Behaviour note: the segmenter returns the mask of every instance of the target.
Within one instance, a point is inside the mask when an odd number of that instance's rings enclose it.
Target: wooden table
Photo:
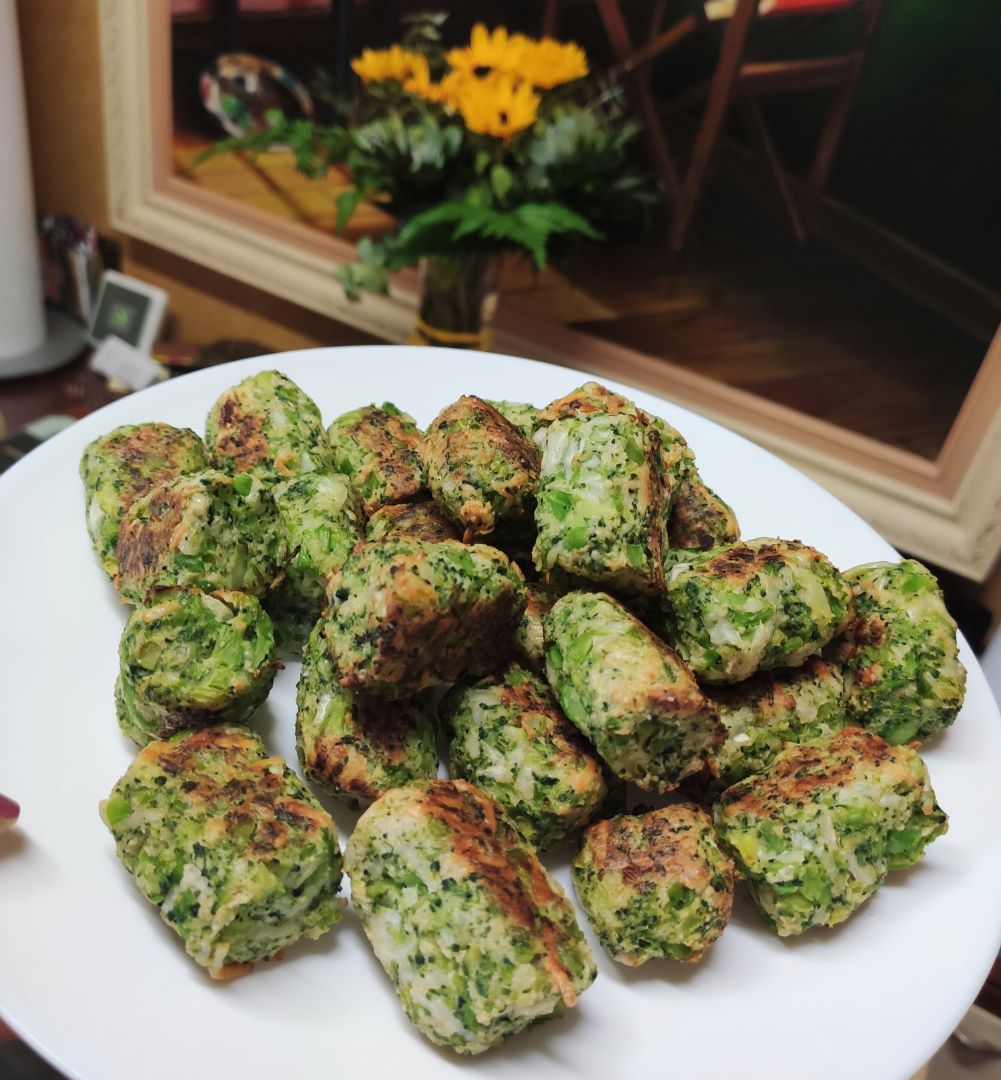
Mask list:
[[[5,429],[5,438],[16,434],[32,421],[49,414],[62,414],[80,418],[121,396],[108,391],[105,378],[89,368],[90,350],[85,350],[77,359],[53,372],[12,379],[0,379],[0,430]]]

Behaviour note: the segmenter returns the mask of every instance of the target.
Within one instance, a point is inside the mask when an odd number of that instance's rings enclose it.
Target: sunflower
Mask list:
[[[426,62],[423,69],[417,71],[403,82],[403,88],[407,93],[427,101],[437,103],[446,103],[449,99],[449,89],[447,83],[447,78],[437,83],[431,82],[429,69]]]
[[[428,60],[424,55],[402,49],[399,45],[395,45],[385,50],[364,49],[361,56],[351,61],[351,67],[364,83],[380,82],[392,79],[402,83],[411,78],[429,80]]]
[[[575,42],[563,43],[549,37],[534,41],[528,41],[520,57],[518,71],[521,76],[538,89],[548,89],[586,76],[589,72],[586,54]]]
[[[473,29],[469,46],[450,50],[446,55],[446,60],[455,71],[482,78],[496,71],[514,73],[518,70],[522,54],[530,44],[529,39],[519,34],[509,35],[506,29],[501,26],[490,33],[483,24],[476,24]]]
[[[458,85],[455,103],[468,129],[473,132],[507,140],[534,123],[540,99],[528,83],[516,80],[511,74],[500,72],[485,79],[467,78]]]

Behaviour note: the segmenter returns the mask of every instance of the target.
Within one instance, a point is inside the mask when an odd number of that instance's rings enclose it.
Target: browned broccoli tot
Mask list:
[[[328,584],[330,607],[323,620],[323,630],[342,685],[357,692],[402,698],[434,684],[456,680],[461,674],[483,675],[503,664],[511,648],[513,633],[524,604],[524,582],[520,571],[499,550],[483,545],[468,546],[454,540],[435,543],[402,541],[360,546]]]
[[[265,371],[249,377],[225,392],[214,404],[207,419],[206,440],[215,467],[230,474],[248,473],[263,481],[272,482],[330,468],[331,456],[323,428],[319,409],[309,396],[288,377],[277,371]]]
[[[118,572],[117,545],[121,520],[132,504],[158,484],[208,467],[208,458],[202,440],[192,431],[158,423],[122,426],[88,444],[81,459],[80,474],[84,484],[87,526],[96,552],[106,573],[113,579]]]
[[[852,568],[844,576],[854,590],[856,614],[846,633],[846,672],[849,680],[848,705],[853,719],[895,744],[934,738],[955,721],[965,697],[966,671],[958,657],[956,625],[946,609],[942,593],[933,574],[916,560],[905,560],[897,564],[875,563]]]
[[[586,831],[583,844],[573,863],[573,881],[578,895],[604,948],[618,962],[635,967],[649,960],[666,957],[696,963],[726,928],[732,906],[734,881],[733,862],[719,849],[709,815],[693,805],[677,804],[643,814],[621,816],[595,823]]]
[[[430,779],[437,775],[438,762],[432,708],[420,698],[400,701],[360,696],[341,686],[322,634],[322,625],[316,625],[303,652],[302,668],[296,695],[297,710],[296,731],[297,752],[306,777],[339,796],[369,802],[386,791],[418,779]]]
[[[851,726],[829,736],[783,750],[768,770],[751,776],[726,790],[714,807],[714,820],[722,844],[734,859],[761,914],[780,936],[800,934],[814,926],[833,926],[845,920],[876,892],[890,870],[906,868],[921,859],[926,846],[947,830],[947,818],[937,804],[924,763],[911,747],[891,747],[881,737]]]
[[[333,822],[299,778],[278,758],[270,757],[259,737],[242,728],[221,726],[194,732],[182,732],[167,741],[149,742],[101,805],[101,816],[115,840],[118,855],[144,897],[156,905],[163,920],[181,936],[188,954],[214,978],[228,978],[247,973],[255,962],[272,958],[301,938],[317,939],[340,919],[341,855]]]
[[[538,449],[493,407],[477,397],[466,395],[440,412],[428,427],[420,449],[428,484],[435,500],[463,532],[465,541],[492,534],[501,523],[511,524],[531,517],[534,507],[540,462]]]
[[[380,407],[373,405],[352,410],[337,418],[328,429],[328,437],[333,450],[335,470],[347,476],[360,496],[365,513],[370,515],[383,506],[417,499],[424,489],[424,476],[418,450],[422,436],[413,418],[388,401]]]
[[[725,730],[688,669],[675,653],[616,601],[604,594],[573,592],[559,599],[545,619],[546,675],[565,714],[587,736],[613,772],[649,791],[668,791],[701,768],[712,746],[721,741]]]
[[[737,682],[760,670],[798,666],[844,630],[852,615],[852,589],[823,554],[797,541],[759,538],[700,553],[690,553],[668,571],[666,589],[668,612],[665,635],[698,677],[708,682]]]
[[[498,800],[513,825],[540,850],[562,841],[581,829],[596,814],[608,793],[600,760],[577,728],[562,715],[546,683],[514,663],[498,675],[453,689],[441,707],[450,729],[449,755],[451,775],[470,781]]]
[[[352,884],[352,902],[375,953],[394,986],[408,1017],[430,1041],[463,1054],[478,1054],[526,1028],[574,1006],[596,975],[595,963],[566,896],[539,861],[532,846],[509,824],[496,801],[475,786],[460,780],[416,783],[387,792],[363,814],[349,841],[344,864]]]

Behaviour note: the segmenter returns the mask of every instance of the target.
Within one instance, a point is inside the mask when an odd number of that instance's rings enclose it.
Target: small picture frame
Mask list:
[[[110,336],[117,337],[146,355],[150,355],[160,329],[167,305],[167,292],[157,287],[115,271],[108,270],[103,274],[87,337],[92,345],[97,345]]]

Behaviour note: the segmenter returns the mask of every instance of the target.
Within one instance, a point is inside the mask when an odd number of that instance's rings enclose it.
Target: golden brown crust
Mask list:
[[[120,503],[125,510],[160,482],[174,478],[178,473],[178,468],[170,459],[177,449],[176,434],[172,431],[169,436],[153,425],[141,425],[115,441],[111,448],[127,471],[127,480],[120,493]],[[150,463],[159,458],[166,459],[162,468],[154,472],[150,472]]]
[[[166,487],[150,499],[147,520],[125,517],[120,527],[116,554],[119,568],[116,585],[124,578],[140,579],[157,566],[164,552],[176,549],[183,537],[182,527],[188,491],[175,487]]]
[[[227,396],[221,402],[218,413],[218,432],[215,444],[215,454],[225,459],[232,459],[234,472],[249,471],[257,464],[268,459],[268,445],[263,433],[264,417],[261,413],[244,411],[236,397]]]
[[[561,419],[598,413],[616,415],[621,412],[634,413],[638,411],[635,405],[627,399],[596,382],[590,382],[559,399],[555,400],[541,410],[539,417],[540,423],[549,424]]]
[[[739,527],[734,512],[701,481],[687,480],[680,485],[675,496],[668,525],[670,547],[694,550],[708,550],[715,546],[734,541],[739,537]]]
[[[744,813],[764,818],[770,816],[776,805],[809,801],[813,793],[820,790],[845,784],[859,766],[866,763],[881,769],[886,783],[892,786],[894,774],[907,787],[913,786],[914,780],[903,754],[878,736],[861,728],[847,727],[834,735],[823,748],[809,743],[790,748],[769,771],[742,782],[740,797],[727,802],[727,815]]]
[[[701,892],[710,885],[711,873],[699,851],[700,836],[711,827],[711,819],[705,811],[693,805],[676,804],[638,816],[623,815],[610,820],[598,821],[587,830],[584,841],[590,848],[593,861],[599,877],[610,871],[618,872],[626,884],[634,886],[648,878],[664,876],[675,878],[688,888]]]
[[[806,561],[816,564],[824,564],[827,560],[823,554],[797,540],[777,540],[766,542],[755,541],[753,545],[738,542],[727,546],[703,565],[703,570],[707,576],[717,579],[730,581],[735,589],[740,589],[751,579],[769,566],[784,566],[789,556],[794,555],[799,562]]]
[[[309,749],[304,764],[309,775],[353,797],[370,801],[378,798],[383,791],[373,786],[366,754],[360,751],[356,740],[323,733]],[[365,740],[378,755],[391,766],[402,764],[406,758],[406,738],[411,728],[397,704],[376,699],[355,702]]]
[[[323,810],[282,794],[285,785],[281,758],[259,758],[249,763],[253,776],[247,776],[246,754],[257,752],[259,744],[253,737],[224,729],[206,728],[175,743],[163,741],[149,743],[139,755],[171,776],[189,775],[180,788],[192,803],[212,804],[217,802],[227,807],[221,817],[210,819],[206,824],[206,831],[221,836],[232,835],[245,824],[253,823],[253,841],[246,850],[249,856],[265,859],[286,845],[289,839],[289,825],[294,824],[304,835],[334,828],[329,815]],[[222,759],[213,776],[198,762],[202,755],[212,755]]]
[[[547,954],[546,968],[569,1008],[577,1001],[570,974],[560,960],[558,949],[561,929],[540,913],[546,906],[565,903],[562,896],[554,891],[537,857],[525,843],[509,844],[498,834],[497,803],[473,784],[459,780],[430,782],[421,799],[421,805],[428,815],[445,825],[455,854],[479,879],[498,905],[516,925],[533,933],[541,933]]]
[[[368,457],[351,479],[358,492],[365,492],[367,482],[372,473],[377,470],[382,480],[380,493],[363,499],[365,514],[371,514],[382,505],[409,501],[417,498],[425,487],[417,456],[421,441],[421,435],[410,428],[407,419],[374,407],[363,410],[360,417],[342,429],[344,435],[355,440]]]
[[[378,541],[385,542],[405,539],[438,542],[445,540],[457,540],[458,536],[451,522],[439,507],[431,499],[411,502],[390,504],[379,508],[369,519],[367,532],[370,537],[378,530]]]

